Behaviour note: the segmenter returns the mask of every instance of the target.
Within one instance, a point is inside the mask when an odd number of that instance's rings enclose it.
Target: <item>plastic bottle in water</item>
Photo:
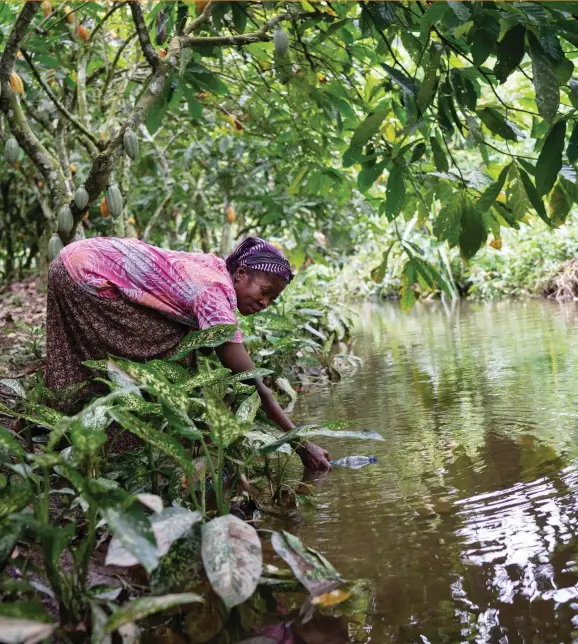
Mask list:
[[[377,462],[377,457],[373,456],[363,456],[357,455],[355,456],[348,456],[331,462],[332,465],[335,466],[347,467],[353,469],[358,469],[367,465]]]

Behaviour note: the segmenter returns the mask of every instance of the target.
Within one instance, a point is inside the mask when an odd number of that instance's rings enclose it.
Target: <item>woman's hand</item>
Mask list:
[[[328,451],[310,442],[306,442],[297,448],[296,452],[299,456],[305,468],[314,471],[326,471],[332,468],[330,464]]]

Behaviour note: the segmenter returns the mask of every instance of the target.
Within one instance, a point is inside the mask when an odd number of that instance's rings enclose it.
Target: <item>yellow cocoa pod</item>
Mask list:
[[[23,82],[20,76],[16,72],[12,72],[10,76],[9,81],[10,86],[15,93],[22,95],[24,94],[24,89]]]
[[[159,49],[159,57],[162,58],[166,57],[167,53],[167,50],[163,48],[161,49]]]
[[[74,14],[71,9],[69,5],[64,7],[64,12],[66,16],[66,19],[69,24],[73,24],[75,20],[75,18]]]
[[[44,0],[41,5],[42,10],[45,17],[48,17],[52,12],[52,5],[50,1],[48,0]]]
[[[234,223],[236,219],[236,215],[235,210],[233,206],[228,206],[226,210],[226,216],[229,223]]]
[[[75,165],[74,164],[70,164],[69,167],[70,172],[74,174],[75,173],[77,172],[77,169]]]
[[[105,196],[101,199],[100,206],[100,211],[102,218],[106,218],[110,216],[110,214]]]
[[[83,42],[87,42],[89,40],[90,36],[89,30],[85,27],[83,25],[79,25],[78,29],[77,30],[77,35]]]

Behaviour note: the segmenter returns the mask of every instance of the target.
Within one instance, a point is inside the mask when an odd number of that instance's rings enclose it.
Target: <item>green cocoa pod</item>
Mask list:
[[[127,128],[124,133],[123,141],[124,149],[127,155],[133,160],[135,160],[138,154],[138,140],[136,135],[132,129]]]
[[[58,213],[57,219],[58,227],[58,233],[63,237],[67,237],[71,231],[73,227],[74,222],[72,212],[70,207],[67,203],[66,205],[62,206]]]
[[[18,143],[14,136],[10,136],[6,142],[4,152],[5,158],[8,163],[13,164],[18,162],[20,148]]]
[[[112,183],[108,187],[105,193],[105,197],[107,206],[109,211],[113,218],[118,218],[122,214],[123,204],[122,194],[121,194],[120,190],[116,184]]]
[[[49,261],[53,261],[56,258],[63,247],[62,241],[57,233],[54,233],[51,237],[48,243],[48,257]]]
[[[289,39],[287,34],[282,28],[278,28],[274,34],[273,39],[275,50],[276,56],[285,56],[289,49]]]
[[[89,195],[83,184],[76,189],[74,200],[76,206],[80,211],[84,211],[84,210],[88,204],[89,199]]]

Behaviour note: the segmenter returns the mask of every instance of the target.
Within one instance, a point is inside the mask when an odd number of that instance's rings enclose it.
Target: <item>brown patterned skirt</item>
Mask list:
[[[75,283],[69,275],[61,258],[56,258],[49,269],[47,296],[47,338],[45,379],[47,388],[57,391],[93,378],[94,373],[82,365],[82,361],[104,359],[111,355],[139,361],[169,357],[178,343],[191,329],[187,326],[172,320],[155,310],[131,302],[120,296],[114,299],[98,297]],[[56,404],[62,411],[72,411],[76,401],[68,399]],[[88,390],[97,390],[90,386],[81,393],[86,394]]]

